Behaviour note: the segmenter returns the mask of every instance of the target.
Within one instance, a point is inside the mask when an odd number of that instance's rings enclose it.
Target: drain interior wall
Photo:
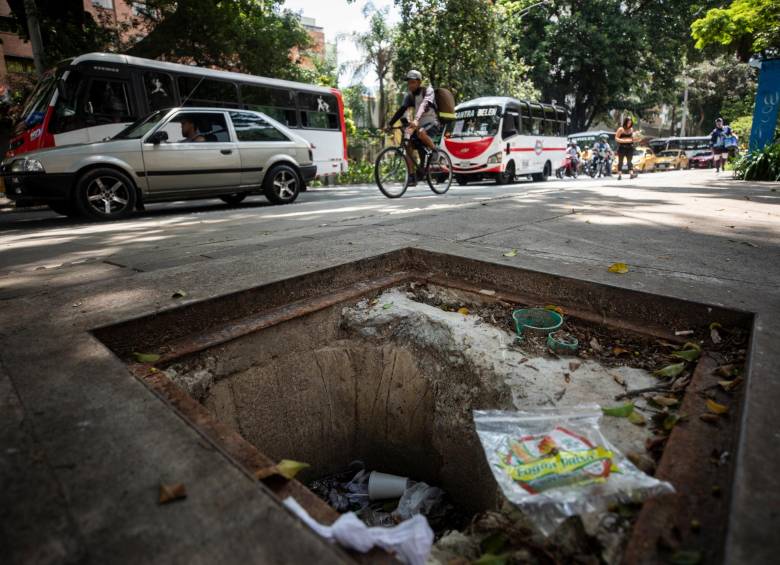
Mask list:
[[[342,470],[350,461],[361,459],[371,468],[443,485],[465,509],[480,510],[496,505],[496,487],[473,429],[471,410],[475,408],[508,408],[506,391],[480,385],[480,379],[467,367],[441,358],[436,352],[418,349],[414,344],[347,334],[340,326],[340,305],[287,322],[207,351],[187,363],[191,369],[207,366],[215,379],[199,400],[215,415],[272,459],[295,459],[311,463],[311,469],[302,481]]]

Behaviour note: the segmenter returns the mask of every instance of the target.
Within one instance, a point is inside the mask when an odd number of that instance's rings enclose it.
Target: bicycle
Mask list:
[[[409,170],[406,158],[406,151],[411,139],[403,133],[400,145],[387,147],[376,157],[374,174],[375,180],[381,192],[388,198],[399,198],[405,193],[409,185],[409,177],[416,173]],[[440,195],[446,193],[451,186],[453,175],[453,169],[451,159],[447,153],[437,148],[432,149],[424,148],[424,155],[421,169],[424,171],[424,177],[428,185],[433,192]],[[389,129],[394,130],[405,130],[407,126],[398,126]]]

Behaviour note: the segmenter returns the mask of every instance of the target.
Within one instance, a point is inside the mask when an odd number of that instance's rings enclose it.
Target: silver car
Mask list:
[[[71,216],[80,215],[99,220],[122,218],[149,202],[218,197],[230,204],[238,204],[249,194],[262,193],[274,204],[293,203],[304,186],[317,174],[308,142],[265,114],[246,110],[186,107],[158,111],[131,125],[114,137],[103,142],[66,146],[33,152],[2,162],[6,196],[17,201],[43,201],[58,213]]]

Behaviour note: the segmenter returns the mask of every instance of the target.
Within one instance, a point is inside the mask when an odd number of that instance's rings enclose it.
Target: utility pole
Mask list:
[[[38,76],[42,75],[44,71],[43,60],[43,46],[38,16],[37,8],[34,0],[24,0],[24,6],[27,20],[27,24],[32,48],[34,63]]]

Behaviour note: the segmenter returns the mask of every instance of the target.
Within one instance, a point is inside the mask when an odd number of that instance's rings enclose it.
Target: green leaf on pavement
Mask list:
[[[695,349],[683,349],[685,350],[674,351],[671,355],[678,358],[683,359],[686,361],[691,362],[695,361],[700,356],[701,352]]]
[[[659,377],[672,378],[678,376],[685,369],[686,363],[681,361],[680,363],[672,364],[660,369],[653,372],[653,375]]]
[[[292,479],[303,469],[310,467],[310,464],[292,460],[283,459],[275,466],[278,474],[288,479]]]
[[[160,355],[156,354],[134,352],[133,354],[135,357],[137,362],[142,363],[152,363],[156,362],[160,359]]]
[[[503,256],[508,257],[514,257],[518,255],[518,251],[517,249],[513,249],[509,251],[504,253]]]
[[[382,307],[384,310],[388,310],[388,309],[392,308],[393,304],[394,303],[387,303],[382,306]]]
[[[624,274],[629,272],[629,268],[627,264],[620,262],[616,263],[613,263],[608,269],[609,272],[620,274]]]
[[[628,417],[634,412],[634,406],[631,402],[626,404],[607,408],[602,407],[602,411],[604,415],[608,416],[617,417]]]
[[[640,413],[636,411],[632,411],[628,417],[629,422],[635,425],[640,426],[644,426],[646,423],[644,416]]]

